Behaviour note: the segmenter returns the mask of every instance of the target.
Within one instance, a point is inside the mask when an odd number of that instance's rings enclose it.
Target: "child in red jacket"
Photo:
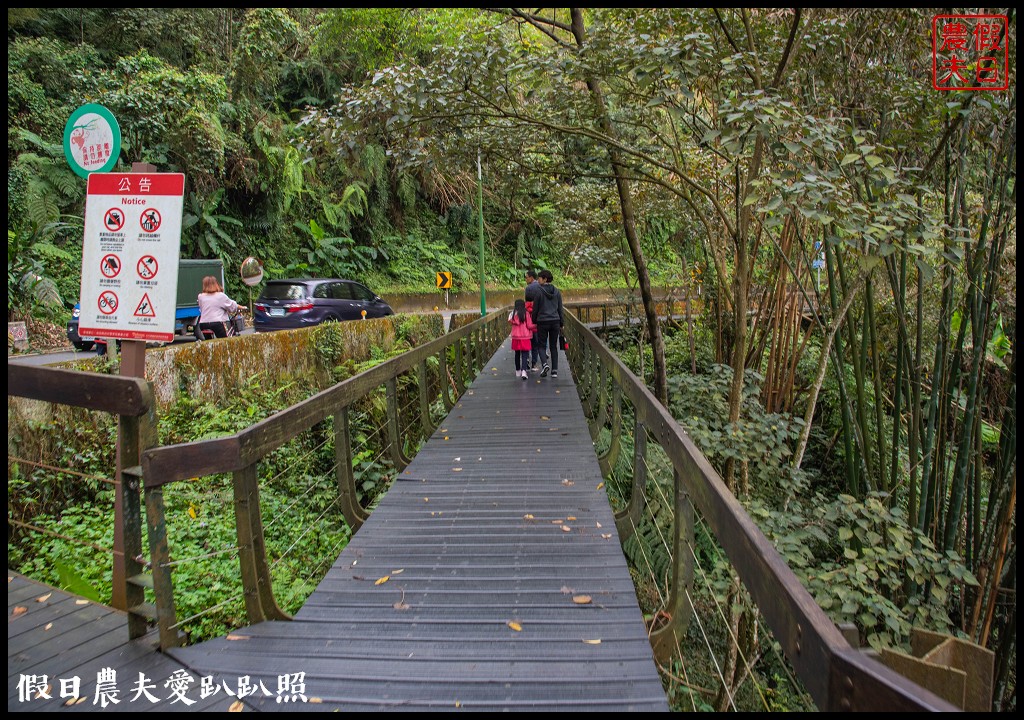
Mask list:
[[[512,349],[515,355],[515,361],[516,375],[524,381],[528,379],[527,369],[530,355],[532,338],[537,328],[530,314],[526,309],[526,302],[522,299],[516,299],[513,311],[509,314],[509,321],[512,326],[511,334],[512,342]]]

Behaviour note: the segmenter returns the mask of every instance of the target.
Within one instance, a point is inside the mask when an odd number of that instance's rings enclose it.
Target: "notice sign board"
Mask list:
[[[179,173],[93,173],[89,175],[85,216],[79,332],[80,336],[155,341],[172,341],[174,336],[178,266],[183,205],[184,175]]]

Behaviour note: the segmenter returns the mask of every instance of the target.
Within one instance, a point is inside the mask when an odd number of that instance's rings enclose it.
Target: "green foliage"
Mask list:
[[[745,463],[749,469],[751,491],[760,496],[774,496],[781,501],[797,493],[805,486],[806,478],[801,472],[793,470],[787,462],[803,423],[801,419],[777,413],[766,413],[760,401],[762,377],[749,369],[744,376],[743,403],[739,422],[728,424],[728,397],[733,370],[725,365],[713,365],[707,373],[699,375],[680,374],[669,377],[669,408],[684,426],[705,455],[720,471],[727,459],[733,459]]]
[[[977,586],[977,581],[954,552],[943,555],[936,551],[930,540],[908,526],[905,514],[900,508],[889,508],[883,495],[873,494],[863,501],[844,494],[832,499],[821,496],[791,502],[783,509],[771,509],[758,502],[749,503],[748,510],[813,594],[821,607],[837,622],[854,622],[873,647],[907,645],[912,627],[924,627],[941,633],[955,630],[947,609],[964,601],[956,596],[964,584]],[[907,592],[908,586],[921,589]]]
[[[189,210],[183,214],[182,221],[183,243],[186,255],[193,257],[219,257],[229,263],[229,252],[236,247],[237,243],[227,228],[241,228],[243,223],[232,217],[217,213],[217,209],[220,205],[224,196],[224,190],[220,188],[204,199],[194,192],[189,194],[188,203]]]

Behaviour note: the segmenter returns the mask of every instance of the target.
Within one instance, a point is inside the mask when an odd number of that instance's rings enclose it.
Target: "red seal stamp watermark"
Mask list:
[[[938,90],[1004,90],[1009,88],[1008,37],[1008,20],[1006,15],[937,15],[933,18],[932,41],[933,58],[932,77],[933,87]]]

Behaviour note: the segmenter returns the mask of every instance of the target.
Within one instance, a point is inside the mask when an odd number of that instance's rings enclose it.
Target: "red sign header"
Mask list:
[[[122,195],[143,196],[147,195],[174,196],[184,196],[184,174],[178,173],[91,173],[88,178],[88,195]]]

